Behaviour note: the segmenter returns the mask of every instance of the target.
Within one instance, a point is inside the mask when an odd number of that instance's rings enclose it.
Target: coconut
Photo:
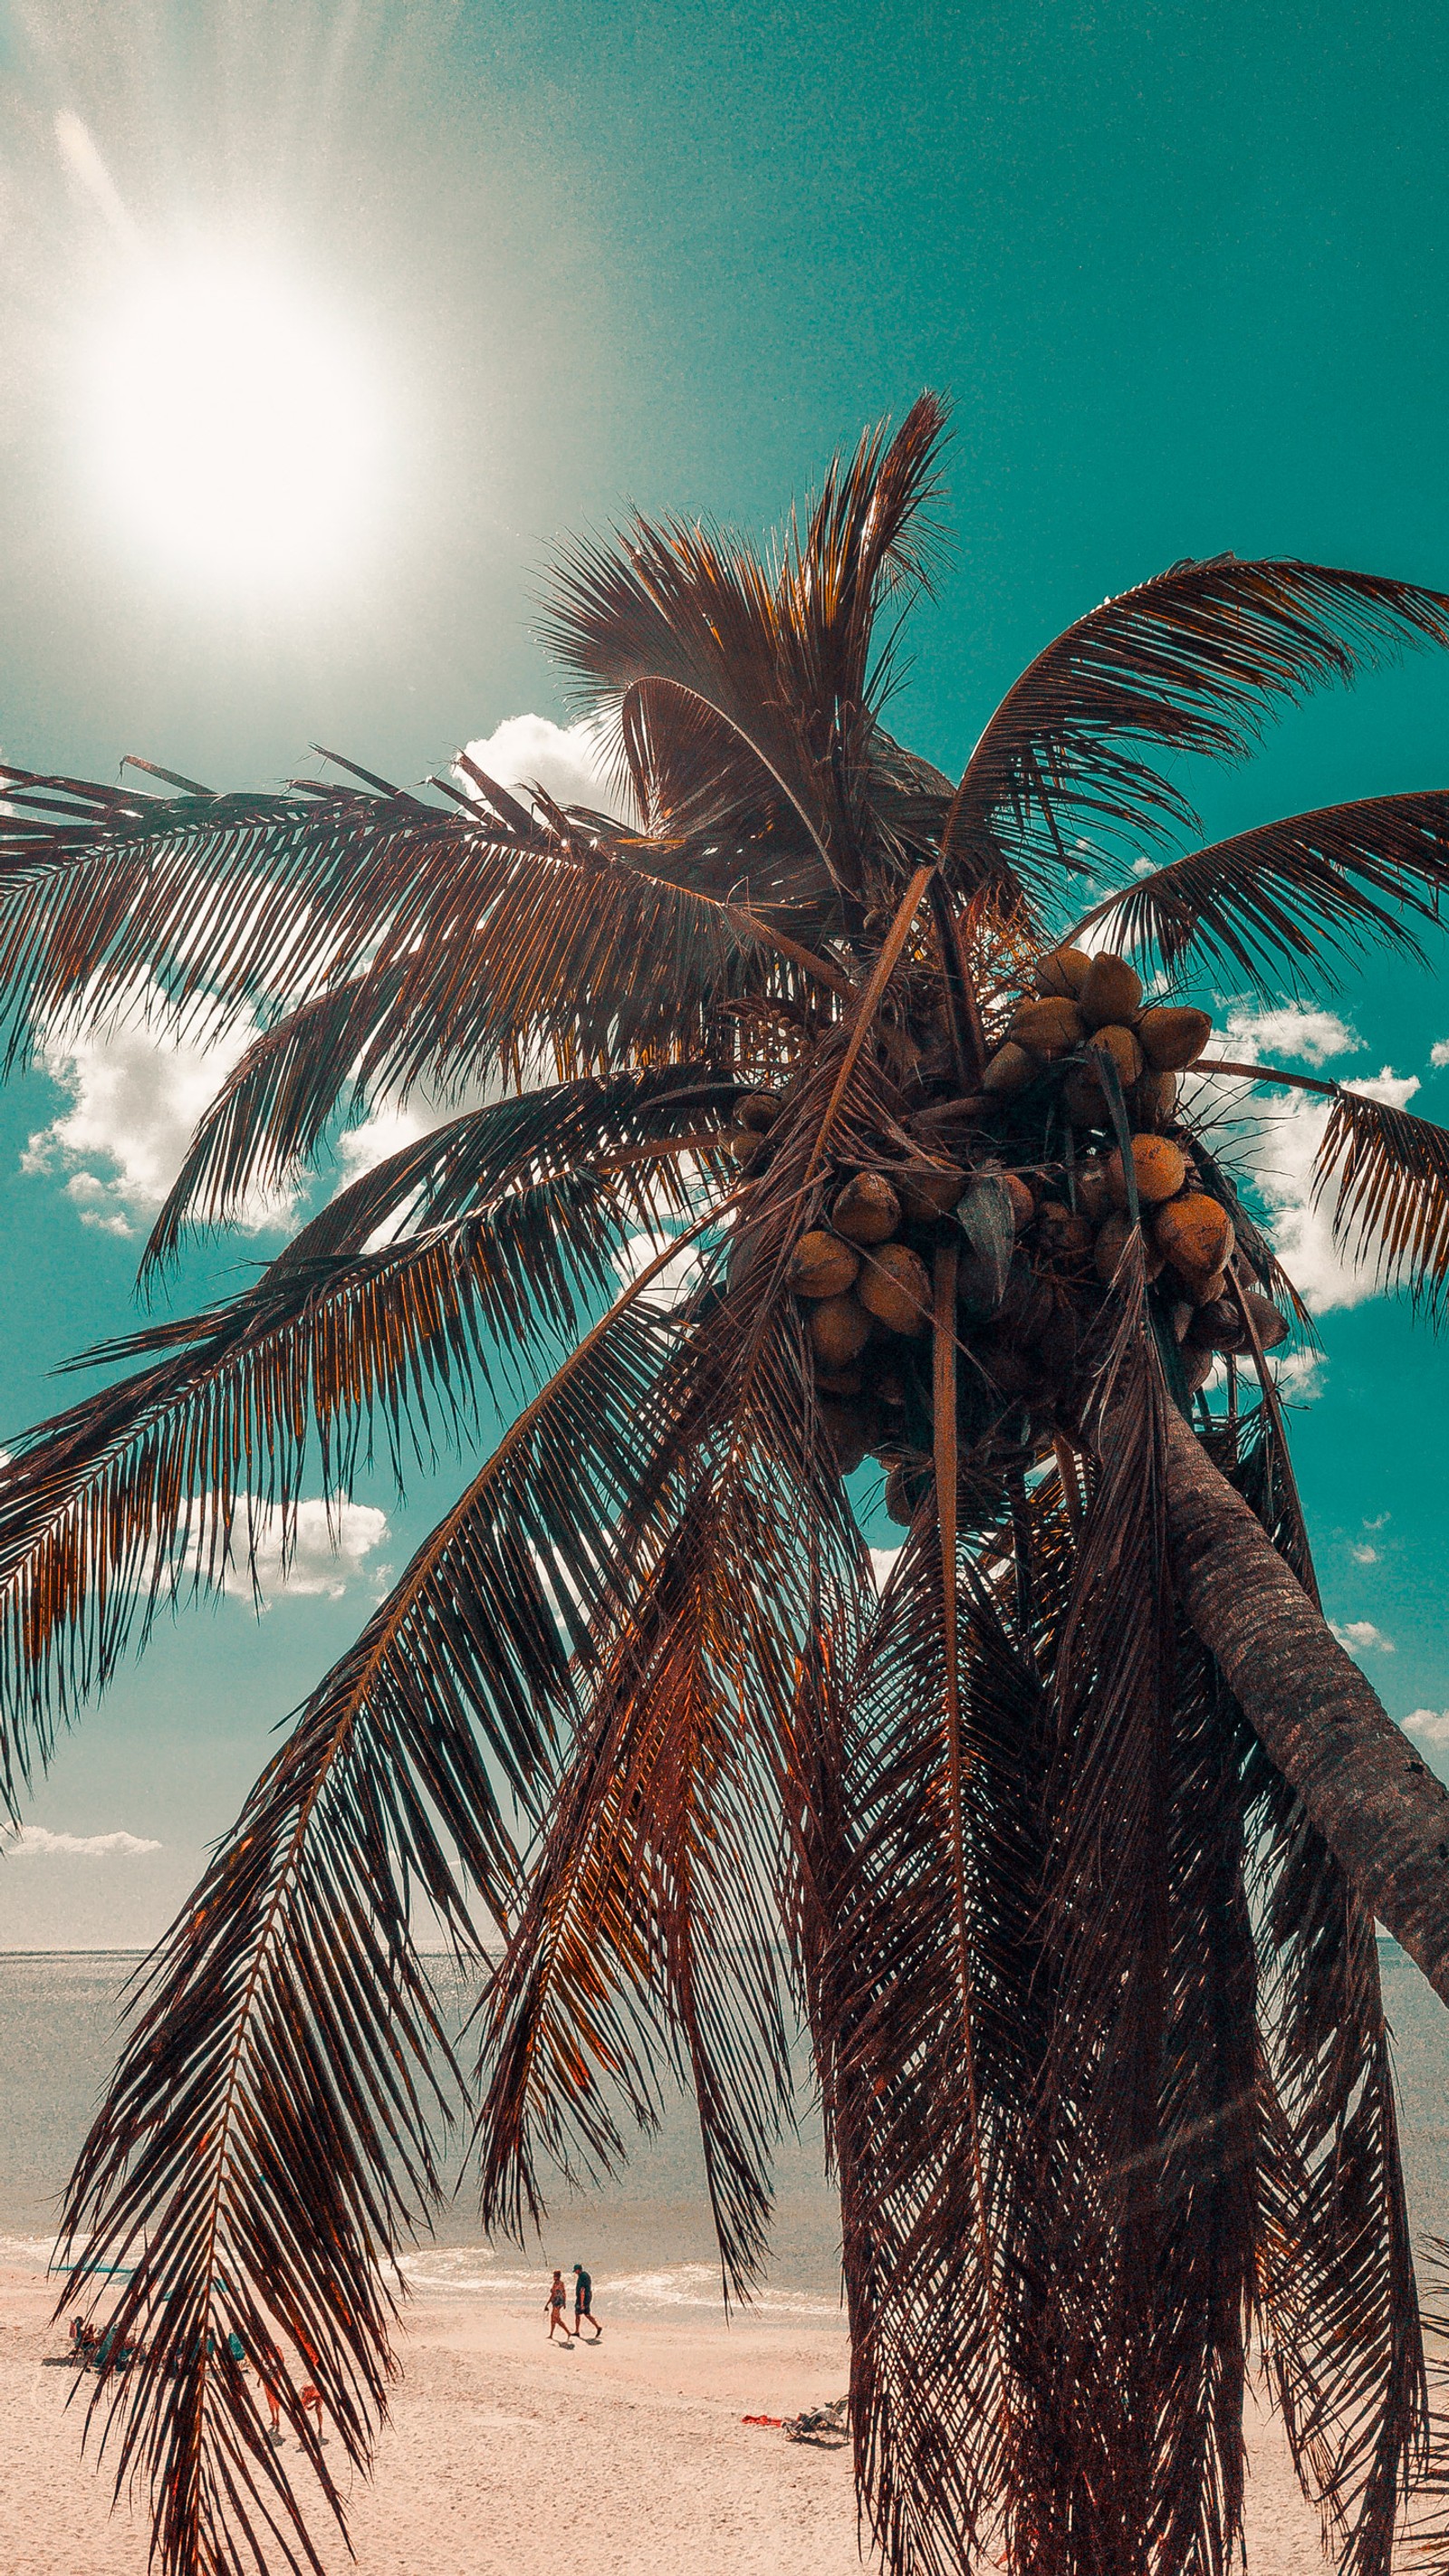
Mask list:
[[[1152,1135],[1138,1135],[1131,1139],[1132,1167],[1139,1201],[1150,1206],[1175,1199],[1188,1173],[1186,1159],[1180,1148],[1168,1139]],[[1123,1160],[1120,1150],[1114,1150],[1106,1165],[1108,1190],[1114,1205],[1120,1209],[1127,1207],[1128,1193]]]
[[[1089,1077],[1102,1078],[1093,1060],[1094,1056],[1110,1058],[1116,1069],[1119,1082],[1124,1092],[1136,1084],[1144,1070],[1140,1047],[1133,1032],[1125,1026],[1114,1023],[1098,1029],[1091,1039],[1083,1069]]]
[[[734,1103],[733,1118],[738,1126],[761,1133],[765,1132],[774,1124],[780,1113],[783,1102],[777,1094],[762,1091],[743,1095]]]
[[[1068,998],[1051,997],[1026,1002],[1018,1009],[1011,1023],[1010,1035],[1012,1040],[1045,1058],[1053,1058],[1067,1053],[1083,1042],[1086,1026],[1074,1002]]]
[[[887,1328],[902,1335],[918,1335],[929,1328],[932,1308],[931,1280],[924,1263],[916,1253],[902,1244],[888,1244],[869,1255],[862,1268],[858,1291],[861,1306]]]
[[[1288,1337],[1290,1326],[1275,1304],[1265,1295],[1256,1289],[1248,1288],[1241,1293],[1256,1330],[1258,1341],[1265,1352],[1278,1346]]]
[[[1079,995],[1092,962],[1090,955],[1083,950],[1066,947],[1050,952],[1038,961],[1035,980],[1038,993],[1044,997],[1075,999]]]
[[[948,1212],[955,1206],[965,1186],[966,1173],[955,1163],[921,1163],[898,1172],[895,1185],[902,1214],[911,1222],[923,1223]]]
[[[809,1315],[808,1326],[811,1345],[816,1359],[832,1369],[844,1368],[859,1357],[869,1337],[871,1326],[869,1316],[854,1295],[835,1295],[814,1302]]]
[[[1232,1221],[1217,1200],[1203,1192],[1172,1199],[1158,1209],[1154,1222],[1155,1242],[1176,1271],[1194,1287],[1224,1268],[1234,1248]],[[1167,1140],[1150,1141],[1161,1151]]]
[[[978,1345],[977,1357],[1001,1396],[1014,1399],[1034,1391],[1040,1384],[1040,1369],[1023,1350],[1011,1342],[983,1341]]]
[[[1182,1071],[1198,1060],[1213,1030],[1210,1016],[1199,1009],[1181,1006],[1153,1006],[1141,1013],[1135,1026],[1147,1064],[1159,1072]]]
[[[863,1370],[857,1362],[833,1369],[818,1363],[814,1370],[814,1382],[818,1392],[841,1396],[856,1396],[861,1393],[864,1383]]]
[[[1096,1067],[1081,1063],[1070,1067],[1059,1097],[1070,1121],[1076,1127],[1098,1128],[1107,1123],[1108,1111]]]
[[[1035,1202],[1031,1189],[1024,1179],[1012,1172],[1001,1175],[1010,1204],[1015,1231],[1019,1234],[1032,1222],[1035,1212]]]
[[[1054,1261],[1079,1259],[1092,1247],[1093,1229],[1085,1216],[1075,1213],[1060,1201],[1044,1200],[1037,1214],[1038,1241],[1046,1257]]]
[[[1185,1380],[1189,1395],[1196,1395],[1207,1382],[1215,1364],[1215,1354],[1210,1350],[1189,1346],[1184,1348],[1183,1359]]]
[[[819,1406],[819,1418],[830,1447],[837,1472],[843,1477],[854,1473],[863,1462],[878,1428],[872,1409],[857,1403],[828,1398]]]
[[[983,1091],[990,1097],[1008,1096],[1024,1089],[1036,1078],[1040,1070],[1040,1060],[1021,1046],[1009,1041],[997,1050],[988,1063],[983,1076]]]
[[[1075,1193],[1077,1209],[1094,1226],[1100,1223],[1111,1210],[1113,1203],[1106,1164],[1098,1159],[1088,1159],[1077,1165],[1075,1173]]]
[[[857,1173],[836,1199],[830,1215],[835,1231],[855,1243],[865,1245],[883,1242],[898,1232],[901,1216],[900,1202],[890,1183],[874,1171]]]
[[[801,1236],[793,1248],[787,1271],[787,1283],[797,1296],[813,1299],[838,1298],[853,1286],[860,1268],[860,1256],[854,1247],[822,1229],[812,1229]]]
[[[1148,1070],[1133,1086],[1126,1102],[1133,1128],[1149,1132],[1162,1130],[1172,1122],[1176,1114],[1179,1086],[1177,1074],[1170,1072],[1157,1072]]]
[[[1116,954],[1102,953],[1093,958],[1078,995],[1078,1006],[1089,1029],[1125,1023],[1133,1018],[1140,1007],[1142,996],[1141,980],[1126,960]]]
[[[1221,1296],[1196,1306],[1188,1337],[1191,1346],[1226,1354],[1236,1354],[1247,1346],[1248,1334],[1235,1301],[1227,1296]]]
[[[1124,1249],[1134,1230],[1125,1213],[1117,1213],[1108,1217],[1096,1234],[1094,1250],[1094,1264],[1098,1276],[1105,1282],[1110,1282],[1115,1274]],[[1148,1237],[1144,1237],[1144,1257],[1145,1275],[1149,1281],[1156,1278],[1164,1267],[1164,1256]]]
[[[757,1166],[767,1151],[765,1138],[757,1132],[741,1128],[730,1128],[722,1131],[720,1140],[725,1150],[731,1154],[745,1172]]]
[[[930,1481],[928,1471],[899,1462],[886,1475],[885,1498],[888,1515],[897,1525],[909,1528]]]

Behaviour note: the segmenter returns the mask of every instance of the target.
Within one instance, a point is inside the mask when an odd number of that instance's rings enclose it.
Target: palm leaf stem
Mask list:
[[[894,972],[924,893],[936,872],[934,863],[920,867],[914,874],[885,939],[870,976],[860,996],[844,1052],[798,1194],[802,1196],[820,1169],[835,1121],[880,1002]]]
[[[1336,1082],[1294,1073],[1281,1069],[1232,1061],[1202,1057],[1190,1068],[1194,1074],[1220,1074],[1289,1087],[1332,1098],[1340,1097],[1344,1086]]]

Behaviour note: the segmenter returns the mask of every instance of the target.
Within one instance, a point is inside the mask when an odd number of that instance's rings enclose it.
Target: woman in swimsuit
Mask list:
[[[571,2335],[565,2313],[565,2307],[567,2294],[561,2272],[555,2268],[548,2298],[545,2303],[550,2319],[548,2340],[552,2343],[556,2329],[562,2328],[565,2348],[572,2350]]]

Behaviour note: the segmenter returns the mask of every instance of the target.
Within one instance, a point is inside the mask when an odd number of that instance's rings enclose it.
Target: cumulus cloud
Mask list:
[[[1413,1711],[1402,1721],[1405,1730],[1427,1745],[1449,1745],[1449,1709],[1437,1711],[1421,1707]]]
[[[688,1243],[659,1271],[646,1293],[649,1301],[667,1306],[679,1305],[698,1284],[703,1255],[697,1243]],[[642,1233],[627,1239],[615,1257],[615,1267],[624,1288],[633,1283],[665,1247],[661,1238]]]
[[[1430,1052],[1430,1064],[1435,1068],[1442,1068],[1449,1064],[1449,1040],[1434,1042]]]
[[[1314,1167],[1331,1112],[1330,1101],[1300,1096],[1285,1107],[1265,1114],[1256,1153],[1256,1181],[1267,1207],[1274,1246],[1312,1312],[1356,1306],[1378,1292],[1374,1262],[1354,1259],[1334,1240],[1332,1224],[1333,1187],[1315,1206],[1313,1192]],[[1416,1076],[1397,1077],[1387,1065],[1377,1077],[1357,1079],[1344,1087],[1397,1108],[1404,1107],[1421,1086]]]
[[[21,1168],[31,1174],[64,1174],[66,1193],[84,1225],[128,1237],[155,1216],[178,1172],[197,1119],[256,1032],[256,1023],[244,1012],[224,1020],[219,1013],[193,1024],[183,1037],[161,1025],[161,989],[153,983],[140,989],[124,1012],[91,1031],[72,1018],[54,1021],[38,1032],[35,1053],[39,1066],[68,1097],[69,1108],[29,1138]],[[291,1196],[257,1195],[242,1207],[238,1222],[250,1232],[284,1224],[296,1203]]]
[[[376,1593],[390,1578],[390,1567],[366,1562],[391,1536],[385,1511],[341,1496],[330,1505],[321,1497],[301,1501],[286,1526],[280,1511],[241,1498],[233,1527],[233,1557],[218,1588],[235,1597],[257,1600],[264,1611],[283,1598],[319,1597],[337,1600],[361,1582]],[[207,1551],[200,1545],[193,1560],[204,1567]]]
[[[503,719],[490,735],[467,743],[467,757],[499,784],[518,792],[539,786],[561,806],[582,806],[630,821],[629,800],[614,783],[598,726],[589,719],[566,728],[533,713]],[[472,785],[461,768],[454,772],[465,791]]]
[[[1369,1620],[1357,1620],[1344,1622],[1330,1622],[1333,1634],[1352,1656],[1360,1659],[1365,1652],[1395,1653],[1395,1645]]]
[[[878,1590],[883,1591],[900,1555],[903,1542],[891,1547],[873,1547],[868,1550]]]
[[[1241,1009],[1228,1013],[1222,1043],[1258,1059],[1284,1057],[1318,1067],[1343,1054],[1362,1050],[1363,1042],[1335,1013],[1299,1005],[1289,1005],[1255,1014]]]
[[[120,1831],[82,1836],[28,1825],[0,1830],[0,1856],[11,1859],[132,1857],[161,1850],[161,1842]]]
[[[1370,1566],[1379,1562],[1379,1551],[1368,1542],[1351,1544],[1350,1553],[1355,1562],[1364,1566]]]

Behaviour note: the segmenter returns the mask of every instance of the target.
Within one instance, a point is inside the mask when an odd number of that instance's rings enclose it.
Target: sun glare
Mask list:
[[[375,492],[383,431],[378,389],[363,352],[340,321],[264,266],[213,256],[145,272],[110,309],[88,355],[88,412],[93,464],[107,512],[150,562],[197,586],[276,592],[315,582],[357,546]]]

